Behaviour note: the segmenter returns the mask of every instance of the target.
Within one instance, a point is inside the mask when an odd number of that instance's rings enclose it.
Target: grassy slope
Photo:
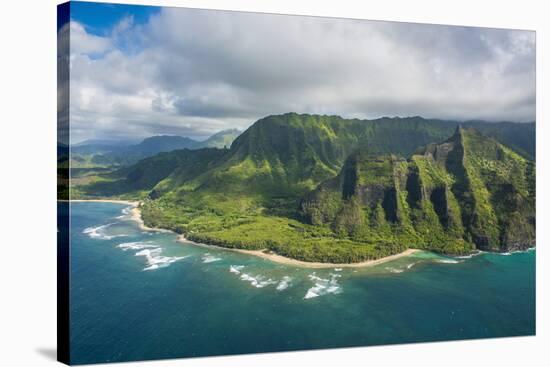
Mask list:
[[[336,116],[286,115],[268,117],[259,121],[237,138],[230,149],[194,172],[188,173],[181,162],[156,177],[149,177],[148,184],[135,188],[135,180],[120,181],[121,194],[145,198],[142,212],[146,224],[172,229],[198,241],[231,247],[254,249],[267,248],[280,254],[307,261],[353,262],[382,257],[402,251],[408,247],[420,247],[459,254],[472,248],[472,244],[459,238],[465,234],[462,222],[464,216],[458,203],[459,198],[452,189],[457,179],[427,157],[416,155],[408,162],[396,157],[380,162],[379,174],[371,174],[369,167],[363,167],[359,178],[363,185],[370,179],[395,192],[368,209],[352,198],[342,205],[342,183],[338,175],[349,155],[359,148],[373,154],[394,153],[406,157],[419,146],[435,141],[441,141],[452,135],[455,123],[420,119],[345,120]],[[416,171],[422,186],[438,193],[435,197],[447,203],[445,213],[433,205],[434,199],[411,200],[408,175]],[[300,210],[301,198],[321,184],[322,200],[318,200],[320,220],[306,213],[311,222],[305,221]],[[89,187],[90,195],[98,191]],[[339,217],[334,223],[328,219]]]

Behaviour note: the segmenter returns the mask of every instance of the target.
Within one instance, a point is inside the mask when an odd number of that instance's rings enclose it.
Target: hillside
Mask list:
[[[161,153],[152,157],[146,158],[131,166],[122,168],[115,171],[102,174],[93,173],[97,176],[75,175],[72,182],[81,183],[71,191],[71,198],[86,197],[113,197],[111,196],[134,198],[145,196],[151,196],[151,190],[161,181],[175,173],[181,178],[191,178],[207,170],[227,152],[223,149],[205,148],[196,150],[184,149]]]
[[[361,151],[350,156],[339,175],[323,183],[302,201],[302,210],[308,221],[315,225],[327,225],[341,237],[363,241],[378,237],[393,238],[406,242],[410,248],[423,248],[448,253],[462,253],[475,247],[482,250],[507,251],[522,249],[533,246],[535,239],[535,222],[534,165],[508,148],[472,129],[457,129],[456,133],[443,143],[430,145],[417,151],[409,160],[400,159],[390,155],[380,156]]]
[[[456,130],[456,123],[419,118],[384,118],[376,120],[351,120],[333,116],[290,114],[262,118],[240,135],[227,150],[223,150],[192,170],[187,170],[195,158],[176,162],[170,154],[163,154],[141,161],[125,170],[118,170],[115,177],[100,177],[110,182],[78,185],[74,193],[85,197],[89,195],[146,198],[141,208],[146,225],[168,228],[198,241],[229,247],[270,250],[286,256],[308,261],[337,262],[355,262],[395,254],[409,247],[424,248],[445,253],[466,253],[476,248],[500,251],[528,246],[534,244],[534,162],[526,158],[534,145],[529,124],[523,131],[518,124],[469,122],[502,140],[497,141],[470,129]],[[508,147],[519,145],[522,156]]]
[[[419,117],[370,120],[345,119],[335,116],[303,115],[289,113],[284,115],[270,116],[259,120],[237,138],[220,164],[212,169],[190,180],[186,178],[186,185],[179,187],[172,184],[160,183],[157,193],[170,194],[171,198],[191,199],[193,204],[223,206],[223,210],[231,209],[224,205],[225,201],[234,202],[235,197],[243,198],[241,204],[249,208],[264,207],[290,211],[297,209],[301,197],[313,189],[321,182],[337,175],[347,157],[357,149],[366,148],[372,153],[389,154],[406,157],[413,153],[418,147],[444,140],[453,134],[456,123],[438,120],[427,120]],[[472,122],[506,139],[512,139],[515,135],[505,133],[510,129],[517,131],[516,124],[510,127],[508,123],[499,124],[503,128],[497,129],[488,123]],[[523,147],[523,151],[529,151],[535,140],[525,139],[523,134],[516,133],[517,143]],[[185,182],[173,176],[171,182]],[[232,195],[219,195],[220,191]]]

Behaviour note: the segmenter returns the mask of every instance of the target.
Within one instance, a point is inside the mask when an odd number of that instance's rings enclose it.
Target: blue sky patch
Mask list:
[[[99,36],[106,36],[112,28],[122,19],[128,16],[133,16],[134,24],[143,24],[147,22],[150,16],[160,12],[161,7],[153,6],[132,5],[122,4],[99,3],[89,2],[71,2],[71,19],[80,23],[85,26],[87,32]]]

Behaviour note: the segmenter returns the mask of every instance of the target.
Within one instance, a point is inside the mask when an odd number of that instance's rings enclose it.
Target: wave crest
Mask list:
[[[125,237],[128,236],[123,234],[119,235],[109,235],[105,233],[105,229],[106,229],[115,224],[116,223],[109,223],[107,224],[94,227],[88,227],[84,229],[82,233],[87,234],[90,238],[104,240],[109,240],[115,238],[121,237]]]
[[[210,263],[222,260],[221,258],[217,257],[214,256],[208,253],[205,253],[202,258],[203,263]]]
[[[342,275],[330,273],[329,278],[325,279],[319,277],[314,273],[309,275],[308,274],[309,279],[315,282],[315,285],[309,289],[303,299],[309,299],[328,294],[337,294],[342,292],[341,287],[338,283],[338,279]]]
[[[183,256],[179,257],[175,256],[161,256],[162,248],[156,248],[152,249],[146,248],[136,253],[135,256],[142,256],[146,258],[146,262],[148,266],[143,269],[145,271],[154,270],[166,267],[175,262],[183,259],[189,256]]]

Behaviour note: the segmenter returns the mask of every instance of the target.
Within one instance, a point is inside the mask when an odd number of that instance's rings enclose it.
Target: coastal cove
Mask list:
[[[460,258],[443,257],[422,251],[372,266],[312,268],[274,262],[251,254],[186,243],[173,232],[142,229],[133,218],[134,203],[90,202],[71,202],[71,209],[71,285],[72,351],[77,364],[94,361],[109,362],[150,358],[165,358],[297,350],[522,335],[533,335],[535,331],[535,250],[505,255],[488,253]],[[125,343],[130,334],[135,342]]]

